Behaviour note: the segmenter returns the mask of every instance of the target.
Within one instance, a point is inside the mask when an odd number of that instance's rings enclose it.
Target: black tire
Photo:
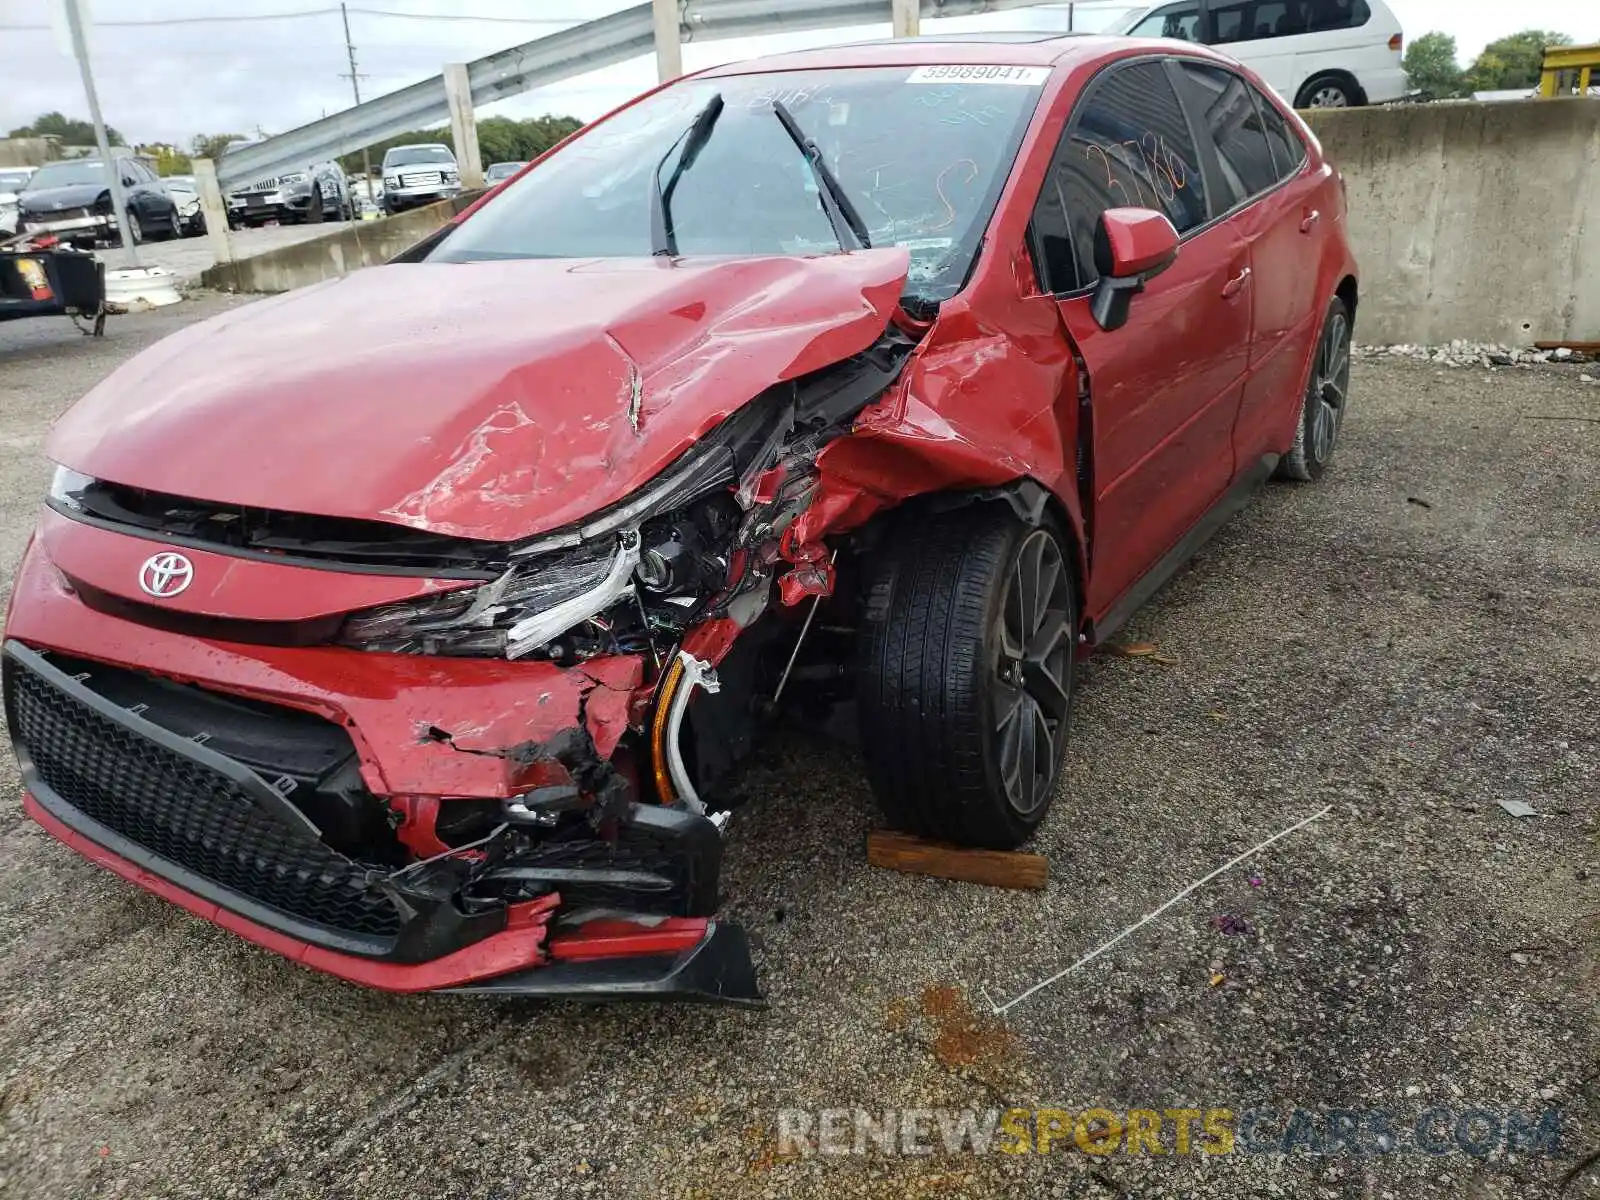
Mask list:
[[[131,208],[127,212],[127,219],[129,234],[134,245],[141,244],[145,238],[141,223],[135,210]]]
[[[1329,305],[1313,358],[1306,388],[1302,395],[1294,442],[1287,454],[1281,459],[1275,474],[1277,478],[1305,482],[1320,480],[1331,460],[1348,404],[1352,324],[1348,308],[1342,299],[1335,297]]]
[[[1052,524],[1030,527],[1003,504],[980,502],[959,510],[902,522],[885,538],[866,576],[858,669],[859,722],[867,775],[880,805],[892,825],[922,836],[969,846],[1008,849],[1026,841],[1050,807],[1061,763],[1073,691],[1077,606],[1068,542]],[[1023,613],[1022,561],[1044,564],[1034,575],[1047,584],[1033,613]],[[1032,655],[1022,654],[1030,629],[1036,630]]]
[[[1356,107],[1364,105],[1367,101],[1358,87],[1347,77],[1336,74],[1322,74],[1309,79],[1297,95],[1294,107],[1298,109]]]
[[[176,206],[172,206],[169,212],[167,224],[164,228],[150,234],[150,240],[157,241],[167,241],[180,236],[181,224],[177,214]]]
[[[304,217],[305,224],[318,224],[323,222],[325,218],[324,200],[319,184],[314,189]]]

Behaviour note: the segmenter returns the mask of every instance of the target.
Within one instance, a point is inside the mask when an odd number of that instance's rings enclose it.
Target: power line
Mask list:
[[[92,21],[94,27],[118,28],[163,27],[205,24],[238,23],[299,19],[340,15],[341,8],[314,9],[252,14],[211,15],[133,20]],[[564,17],[524,18],[467,14],[429,14],[351,6],[349,12],[369,16],[424,21],[469,22],[528,25],[570,25],[584,22],[587,18],[578,16]],[[53,27],[47,24],[0,24],[0,29],[11,31],[48,31]]]
[[[336,8],[319,9],[245,15],[210,15],[140,20],[111,20],[90,22],[95,27],[126,27],[171,26],[216,23],[233,23],[263,20],[278,20],[335,15],[340,11]],[[0,29],[28,31],[47,31],[53,27],[47,24],[0,24]]]
[[[563,17],[526,18],[465,14],[439,14],[407,12],[352,6],[348,11],[365,15],[379,16],[428,21],[465,21],[528,25],[569,25],[583,23],[592,18],[579,16]]]

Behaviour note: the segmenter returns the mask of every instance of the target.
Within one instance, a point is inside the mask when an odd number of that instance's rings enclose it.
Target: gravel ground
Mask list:
[[[1138,617],[1125,640],[1155,643],[1159,656],[1096,658],[1086,669],[1064,791],[1035,846],[1052,860],[1047,892],[1014,894],[869,869],[861,845],[874,816],[854,753],[796,731],[779,736],[747,771],[725,879],[734,915],[752,930],[769,1010],[525,1005],[365,993],[258,951],[86,864],[5,805],[0,823],[0,1193],[20,1197],[1070,1196],[1569,1197],[1596,1193],[1593,1175],[1558,1193],[1559,1176],[1600,1142],[1596,704],[1600,699],[1600,392],[1568,368],[1446,372],[1424,362],[1359,361],[1339,462],[1319,486],[1270,488]],[[1403,1132],[1426,1108],[1561,1111],[1562,1155],[1090,1155],[1062,1143],[1053,1154],[793,1155],[776,1138],[779,1108],[1011,1107],[1388,1109]],[[37,450],[48,419],[118,362],[169,330],[237,300],[204,296],[169,310],[114,320],[103,344],[49,321],[0,328],[0,560],[16,562],[47,474]],[[1330,814],[1200,889],[1086,967],[994,1018],[979,997],[1007,998],[1061,968],[1238,853],[1327,805]],[[1528,801],[1540,815],[1515,820],[1499,799]]]

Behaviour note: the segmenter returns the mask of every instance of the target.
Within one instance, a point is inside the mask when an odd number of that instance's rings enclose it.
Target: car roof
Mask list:
[[[1130,39],[1078,33],[1056,34],[1020,31],[866,41],[779,54],[727,64],[700,73],[702,77],[730,76],[763,72],[839,67],[954,64],[1044,66],[1069,66],[1129,46]]]
[[[450,149],[445,143],[411,143],[389,147],[389,151],[412,149]]]

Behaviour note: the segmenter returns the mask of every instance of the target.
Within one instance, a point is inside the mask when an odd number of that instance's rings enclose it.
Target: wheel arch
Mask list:
[[[1358,293],[1358,282],[1353,274],[1345,274],[1335,289],[1335,295],[1345,303],[1350,315],[1350,322],[1353,330],[1357,311]]]
[[[919,512],[931,513],[946,512],[985,503],[1003,503],[1026,525],[1036,529],[1050,519],[1068,540],[1068,557],[1073,569],[1073,585],[1078,603],[1080,625],[1083,619],[1083,605],[1086,598],[1088,564],[1087,545],[1081,515],[1049,487],[1029,476],[1021,476],[1009,482],[990,488],[948,489],[924,493],[884,512],[869,524],[877,526],[913,518]]]

